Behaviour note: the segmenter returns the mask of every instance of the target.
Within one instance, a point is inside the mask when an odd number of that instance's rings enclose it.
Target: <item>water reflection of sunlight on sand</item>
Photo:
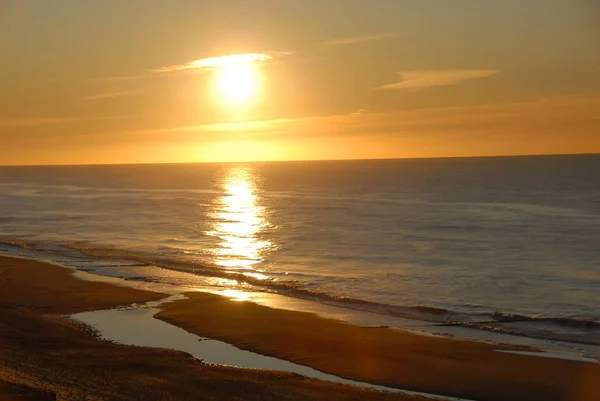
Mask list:
[[[221,292],[219,292],[219,294],[227,297],[234,301],[250,301],[254,299],[251,296],[248,292],[229,289]]]
[[[269,226],[266,216],[265,208],[259,204],[260,200],[257,187],[257,178],[252,168],[228,168],[220,183],[223,193],[218,199],[210,216],[215,220],[211,231],[205,234],[220,238],[219,247],[211,251],[215,256],[214,262],[218,265],[233,273],[242,274],[260,280],[270,279],[267,275],[261,273],[255,266],[264,260],[265,253],[272,247],[272,243],[266,240],[260,239],[259,235]]]

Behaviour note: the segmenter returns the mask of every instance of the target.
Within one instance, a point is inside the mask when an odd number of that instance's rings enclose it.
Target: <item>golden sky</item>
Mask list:
[[[600,153],[600,9],[596,0],[211,0],[5,0],[0,3],[0,165],[25,164],[129,163],[431,157],[521,154]]]

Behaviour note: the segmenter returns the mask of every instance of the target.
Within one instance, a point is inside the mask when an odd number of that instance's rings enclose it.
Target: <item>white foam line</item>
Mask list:
[[[593,358],[587,357],[580,355],[565,354],[548,352],[542,351],[537,352],[533,351],[526,351],[498,350],[494,350],[497,352],[538,357],[546,358],[559,359],[578,361],[583,362],[594,363],[598,364],[600,361]]]

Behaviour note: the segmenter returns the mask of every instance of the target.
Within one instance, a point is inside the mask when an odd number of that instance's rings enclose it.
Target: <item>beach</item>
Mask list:
[[[168,350],[125,346],[99,340],[92,331],[63,317],[70,314],[162,299],[168,295],[102,283],[79,280],[71,275],[73,270],[32,260],[0,257],[0,306],[2,310],[1,329],[0,380],[11,384],[0,386],[0,392],[7,394],[27,388],[32,399],[50,399],[54,393],[59,399],[81,399],[89,395],[95,399],[295,399],[419,399],[408,395],[380,392],[307,379],[294,374],[206,365],[184,353]],[[306,313],[280,310],[205,293],[187,293],[186,299],[163,304],[157,317],[193,333],[231,343],[240,348],[302,364],[349,379],[399,388],[476,400],[553,400],[592,401],[600,389],[600,365],[566,360],[534,357],[498,352],[525,349],[485,343],[419,335],[391,329],[360,327]]]
[[[0,400],[26,399],[37,400],[55,399],[66,400],[118,400],[267,399],[288,400],[313,399],[383,400],[387,399],[412,400],[417,398],[404,395],[385,393],[308,379],[294,374],[240,369],[207,365],[183,353],[169,350],[125,346],[99,340],[92,331],[61,317],[72,313],[156,300],[167,295],[80,280],[73,277],[70,269],[31,260],[0,257]]]
[[[277,400],[600,401],[600,53],[598,44],[600,1],[338,0],[0,1],[0,42],[6,62],[1,63],[0,138],[0,400]]]
[[[421,335],[382,327],[361,327],[334,320],[320,318],[313,314],[275,309],[248,302],[233,302],[222,296],[203,293],[187,293],[188,299],[166,304],[157,317],[194,333],[228,342],[249,350],[308,365],[325,372],[360,381],[424,392],[477,400],[593,400],[600,390],[600,365],[564,360],[517,355],[498,351],[516,351],[523,348]]]
[[[195,400],[371,401],[600,401],[600,62],[599,31],[600,1],[338,0],[0,1],[0,42],[2,46],[0,113],[0,401]]]

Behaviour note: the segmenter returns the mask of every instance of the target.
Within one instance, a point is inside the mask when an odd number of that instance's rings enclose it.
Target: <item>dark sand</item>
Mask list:
[[[20,385],[0,380],[0,401],[52,401],[56,400],[56,394],[49,392],[40,391],[24,385]]]
[[[181,352],[119,345],[96,339],[92,333],[57,315],[61,315],[163,298],[163,294],[134,290],[102,283],[87,282],[75,279],[69,269],[33,261],[4,257],[0,257],[0,400],[46,400],[56,398],[62,400],[295,400],[415,400],[420,398],[379,392],[312,380],[294,374],[238,369],[206,365]]]
[[[526,400],[553,401],[600,401],[600,365],[573,361],[508,354],[494,351],[501,349],[516,349],[481,342],[463,341],[437,337],[429,337],[383,328],[364,328],[318,317],[313,314],[274,309],[247,302],[235,302],[223,297],[204,293],[188,293],[189,299],[163,305],[164,311],[159,313],[156,317],[181,327],[192,333],[228,342],[244,349],[285,359],[329,373],[351,379],[406,389],[484,401],[522,401]]]

